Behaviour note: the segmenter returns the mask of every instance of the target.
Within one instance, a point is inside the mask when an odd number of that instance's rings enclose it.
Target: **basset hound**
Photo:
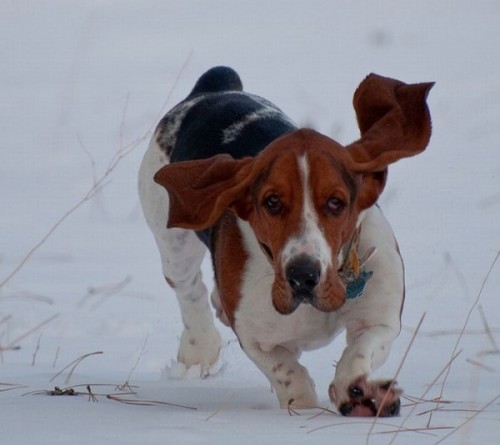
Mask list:
[[[243,91],[238,73],[227,67],[214,67],[200,77],[190,94],[161,119],[140,167],[139,190],[143,211],[159,248],[165,280],[176,292],[184,326],[177,359],[188,367],[198,365],[204,378],[218,358],[222,341],[214,322],[200,266],[207,248],[211,254],[216,284],[211,299],[219,318],[233,329],[243,350],[269,380],[282,407],[313,407],[318,404],[314,383],[298,360],[302,351],[323,347],[345,329],[347,345],[337,364],[328,395],[341,414],[355,416],[391,416],[399,413],[401,391],[392,380],[372,381],[367,377],[387,359],[393,340],[399,335],[404,295],[404,269],[398,246],[390,227],[376,203],[385,186],[389,164],[423,151],[430,140],[431,124],[426,98],[433,83],[408,84],[370,73],[357,88],[353,102],[361,134],[360,139],[345,146],[313,130],[299,129],[278,107],[263,98]],[[325,366],[334,364],[330,357]]]

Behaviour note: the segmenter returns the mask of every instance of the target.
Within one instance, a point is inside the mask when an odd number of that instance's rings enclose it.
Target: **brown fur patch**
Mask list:
[[[234,327],[235,315],[241,296],[242,277],[244,269],[248,256],[244,249],[241,234],[236,222],[236,218],[234,214],[230,212],[226,212],[214,228],[214,236],[212,240],[212,257],[215,274],[215,278],[219,291],[221,305],[223,310],[226,315],[231,326]]]

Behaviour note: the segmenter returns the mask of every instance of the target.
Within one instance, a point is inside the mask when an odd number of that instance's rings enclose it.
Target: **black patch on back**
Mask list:
[[[160,147],[170,158],[171,163],[175,162],[209,158],[218,154],[228,154],[237,159],[249,156],[254,157],[275,139],[296,129],[284,113],[274,105],[262,98],[242,92],[242,83],[237,73],[229,67],[214,67],[201,76],[187,98],[175,107],[160,121],[157,131],[157,140]],[[210,243],[211,229],[195,232],[208,247]],[[247,119],[250,114],[261,111],[265,112],[256,118]],[[231,128],[237,128],[232,134]]]
[[[226,92],[221,94],[210,95],[191,107],[184,118],[178,133],[176,143],[170,154],[171,162],[208,158],[217,154],[227,153],[237,159],[247,156],[255,156],[271,142],[278,137],[285,133],[296,129],[283,117],[279,117],[278,110],[276,116],[262,118],[246,123],[235,139],[228,143],[223,143],[225,135],[224,130],[241,121],[249,114],[260,110],[265,107],[251,96],[239,93]]]

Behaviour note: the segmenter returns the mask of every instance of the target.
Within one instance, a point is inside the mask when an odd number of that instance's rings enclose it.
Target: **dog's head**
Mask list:
[[[425,100],[433,83],[407,85],[399,81],[370,74],[360,85],[354,94],[354,104],[361,133],[361,139],[345,147],[331,139],[312,130],[302,129],[287,134],[274,141],[256,157],[236,160],[227,155],[220,155],[207,159],[175,163],[164,167],[155,175],[155,181],[166,188],[170,196],[170,209],[168,226],[199,230],[213,226],[225,211],[231,211],[250,224],[261,247],[274,269],[275,275],[272,293],[273,305],[282,314],[290,314],[304,301],[323,311],[333,311],[342,306],[346,297],[345,287],[338,273],[343,249],[352,238],[360,212],[375,204],[386,183],[388,165],[402,158],[412,156],[424,150],[429,141],[431,130],[430,116]]]

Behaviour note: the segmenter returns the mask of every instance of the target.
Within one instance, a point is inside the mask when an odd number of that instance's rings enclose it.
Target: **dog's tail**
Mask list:
[[[213,93],[227,91],[243,91],[243,86],[240,77],[232,68],[222,66],[218,66],[210,69],[199,78],[188,97],[191,97],[198,94],[209,93]]]

